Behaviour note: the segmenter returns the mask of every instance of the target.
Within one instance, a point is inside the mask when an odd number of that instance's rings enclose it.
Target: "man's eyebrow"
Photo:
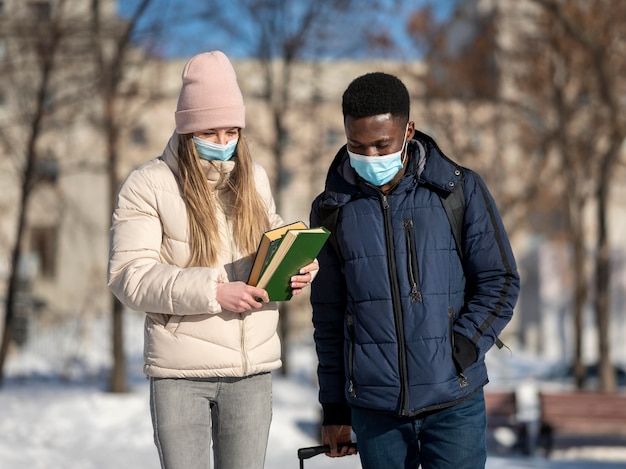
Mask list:
[[[361,141],[353,139],[347,138],[347,141],[350,143],[364,145],[368,146],[371,145],[375,146],[380,144],[390,142],[393,138],[390,136],[384,136],[370,142],[365,143]]]

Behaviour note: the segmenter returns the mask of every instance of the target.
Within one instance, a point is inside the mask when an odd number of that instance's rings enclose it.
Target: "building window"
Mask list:
[[[6,41],[4,38],[0,38],[0,64],[6,62],[7,58],[7,48]],[[1,10],[0,12],[0,18],[2,15]]]
[[[46,155],[37,159],[35,163],[34,171],[34,175],[38,182],[43,182],[55,184],[57,180],[59,174],[58,159],[52,154],[50,153]]]
[[[144,146],[147,142],[147,138],[145,128],[141,126],[139,126],[132,129],[131,134],[131,141],[133,145],[138,146]]]
[[[55,101],[53,97],[54,96],[46,96],[42,104],[42,109],[45,113],[50,114],[54,112],[55,108]]]
[[[50,1],[32,1],[28,3],[29,14],[33,19],[40,20],[50,20],[52,17],[52,6]]]
[[[327,130],[326,135],[326,145],[330,147],[334,147],[338,145],[342,141],[343,135],[338,132],[337,129],[331,128]]]
[[[58,232],[58,227],[33,227],[31,230],[31,237],[30,242],[31,254],[35,256],[37,260],[39,273],[42,278],[51,279],[55,277],[56,271],[57,244]]]
[[[280,134],[279,138],[281,146],[284,148],[291,144],[291,136],[288,130],[286,129]]]

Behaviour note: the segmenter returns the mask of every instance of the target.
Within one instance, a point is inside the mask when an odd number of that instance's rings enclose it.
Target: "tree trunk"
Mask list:
[[[107,168],[109,188],[110,209],[109,214],[113,213],[115,205],[116,196],[119,186],[119,181],[117,176],[119,131],[122,126],[115,107],[120,85],[123,77],[125,56],[131,46],[131,36],[138,22],[144,15],[152,0],[143,0],[137,6],[131,18],[126,24],[123,34],[116,38],[114,57],[107,61],[105,52],[108,46],[101,35],[100,0],[92,0],[91,5],[94,47],[97,68],[99,72],[99,92],[104,106],[103,125],[107,148]],[[112,355],[113,362],[110,380],[110,392],[126,392],[126,362],[123,335],[123,307],[117,298],[112,297],[112,328],[111,333]]]
[[[13,322],[15,315],[15,305],[19,283],[18,273],[26,224],[26,218],[30,197],[34,184],[34,171],[36,159],[36,143],[40,135],[46,99],[48,98],[48,85],[54,64],[54,57],[57,41],[51,40],[47,55],[41,56],[41,82],[38,89],[36,106],[31,125],[31,131],[26,150],[26,160],[22,177],[22,190],[18,212],[18,219],[14,246],[12,250],[11,268],[5,305],[4,325],[0,347],[0,386],[2,386],[4,375],[4,366],[9,347],[13,337]]]
[[[111,335],[112,355],[113,360],[110,381],[110,391],[116,393],[122,393],[127,391],[126,376],[126,361],[124,347],[123,320],[123,306],[117,298],[113,297],[112,302]],[[107,139],[107,152],[110,204],[110,214],[114,212],[116,196],[119,185],[117,174],[118,159],[117,144],[118,134],[114,119],[113,98],[112,92],[105,101],[106,110],[105,123],[105,128]]]
[[[122,393],[127,391],[126,374],[126,364],[124,348],[123,331],[123,306],[117,298],[113,297],[112,300],[112,345],[113,365],[110,380],[110,391],[116,393]]]
[[[13,339],[13,322],[15,315],[15,306],[19,283],[18,272],[21,256],[21,248],[25,230],[26,222],[26,215],[31,191],[32,177],[35,156],[33,151],[29,151],[22,188],[22,193],[19,210],[19,217],[16,230],[15,243],[12,251],[10,275],[9,279],[5,305],[4,327],[0,347],[0,387],[2,386],[4,378],[4,366],[9,347]]]
[[[285,140],[286,131],[284,126],[283,115],[285,109],[280,108],[273,111],[274,117],[274,127],[276,135],[274,145],[275,165],[276,171],[275,182],[276,180],[275,189],[277,194],[276,199],[277,213],[282,214],[282,210],[284,206],[283,199],[283,195],[285,195],[285,189],[288,183],[284,167],[284,156]],[[290,369],[290,363],[288,353],[289,324],[289,320],[291,313],[291,306],[289,302],[281,302],[279,309],[279,314],[278,332],[281,342],[281,352],[282,366],[279,373],[283,376],[287,376]]]
[[[613,166],[612,162],[616,160],[618,149],[610,149],[603,159],[597,191],[597,219],[598,231],[595,276],[595,308],[598,332],[599,377],[601,390],[605,392],[614,392],[616,388],[616,379],[615,370],[610,358],[610,340],[609,336],[610,316],[610,250],[607,229],[607,213],[608,193],[610,174]]]
[[[25,208],[23,199],[20,211],[20,219],[18,223],[17,236],[12,254],[11,269],[6,298],[5,305],[4,327],[3,328],[2,341],[0,345],[0,387],[2,387],[4,380],[4,366],[9,347],[13,339],[13,323],[15,307],[15,299],[17,294],[18,278],[18,269],[21,247],[21,242],[23,235],[24,228]]]
[[[574,364],[574,376],[577,389],[583,389],[585,385],[586,372],[584,364],[582,360],[582,347],[584,307],[587,300],[588,292],[587,277],[585,271],[585,243],[581,221],[581,216],[583,208],[583,204],[578,202],[574,196],[574,200],[570,205],[570,218],[571,238],[573,249],[573,260],[572,264],[574,280]]]

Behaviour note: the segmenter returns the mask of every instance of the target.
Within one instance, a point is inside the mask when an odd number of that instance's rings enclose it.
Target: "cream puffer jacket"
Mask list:
[[[241,314],[222,309],[215,298],[219,282],[246,281],[253,260],[237,251],[232,240],[231,224],[228,219],[229,192],[225,190],[225,182],[235,165],[233,161],[217,162],[218,169],[210,163],[202,162],[206,174],[222,205],[219,215],[220,231],[223,235],[218,268],[186,267],[190,254],[187,212],[176,177],[178,136],[175,132],[161,156],[133,170],[120,189],[112,220],[108,280],[109,287],[125,306],[146,313],[144,336],[144,371],[148,376],[179,378],[239,377],[270,371],[281,366],[279,339],[277,333],[278,312],[276,303],[266,303],[261,309]],[[276,213],[267,175],[261,166],[254,164],[254,174],[258,193],[266,204],[272,228],[284,223]]]

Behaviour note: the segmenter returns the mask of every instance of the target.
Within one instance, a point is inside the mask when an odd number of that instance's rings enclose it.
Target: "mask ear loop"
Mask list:
[[[405,128],[405,133],[403,142],[402,149],[401,151],[404,153],[403,157],[401,161],[402,162],[402,166],[404,167],[406,160],[406,159],[408,156],[408,151],[405,151],[405,146],[407,142],[407,134],[409,122],[407,122],[407,124]],[[408,144],[407,147],[408,149]]]

